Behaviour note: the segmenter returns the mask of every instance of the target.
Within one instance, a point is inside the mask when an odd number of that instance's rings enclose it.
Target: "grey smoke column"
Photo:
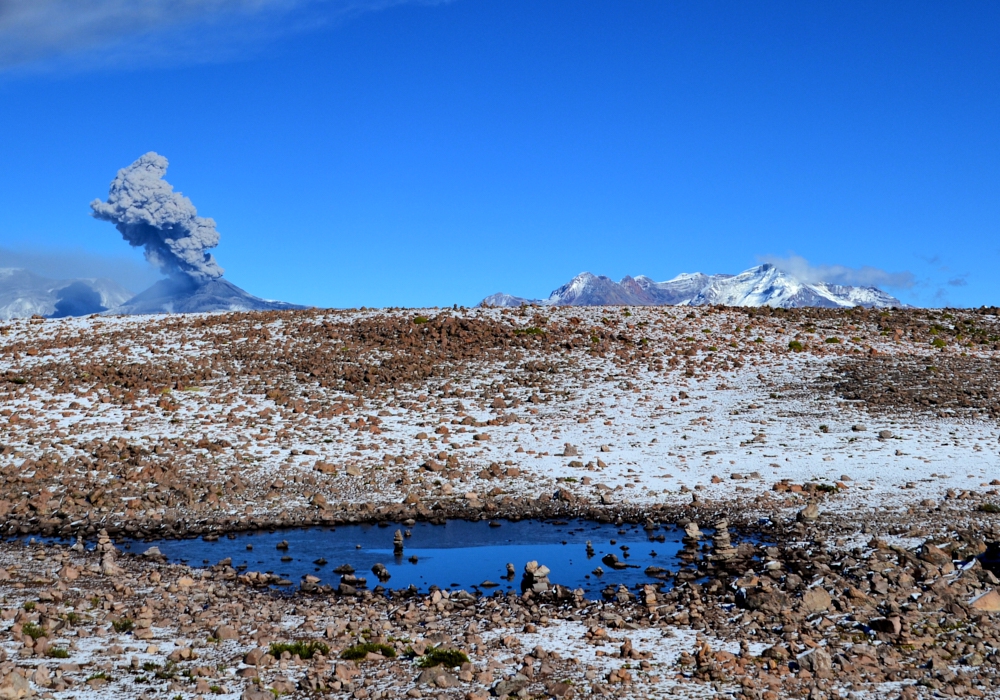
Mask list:
[[[145,247],[145,258],[171,277],[186,276],[200,284],[223,276],[223,270],[207,250],[218,245],[219,237],[214,219],[197,216],[197,211],[190,199],[174,191],[172,186],[163,179],[168,166],[168,160],[154,152],[149,152],[127,167],[120,170],[111,185],[107,202],[96,199],[90,204],[95,218],[113,223],[128,243],[134,247]]]

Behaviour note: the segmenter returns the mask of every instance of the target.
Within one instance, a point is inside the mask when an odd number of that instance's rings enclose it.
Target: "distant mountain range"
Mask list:
[[[130,315],[172,313],[300,309],[305,307],[278,301],[263,300],[250,294],[221,277],[201,284],[188,277],[163,279],[137,296],[111,280],[103,278],[90,278],[57,280],[44,277],[20,268],[0,268],[0,319],[5,320],[36,315],[52,318],[88,315],[98,313]]]
[[[118,306],[132,297],[132,293],[111,280],[102,278],[69,279],[61,280],[47,278],[19,268],[0,268],[0,320],[37,315],[48,317],[78,316],[99,313]]]
[[[765,306],[788,308],[807,307],[843,308],[856,306],[871,307],[906,307],[898,299],[875,287],[863,287],[804,282],[770,264],[764,264],[735,275],[722,274],[708,275],[700,273],[683,274],[664,282],[656,282],[645,276],[623,278],[620,282],[585,272],[553,291],[546,300],[532,300],[501,293],[486,297],[479,305],[486,307],[515,307],[528,304],[563,306],[629,305],[640,306],[681,305],[693,306],[718,305],[750,307]]]

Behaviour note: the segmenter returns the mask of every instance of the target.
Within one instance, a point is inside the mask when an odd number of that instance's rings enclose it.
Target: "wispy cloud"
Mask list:
[[[439,4],[448,0],[0,0],[0,71],[47,69],[127,68],[162,61],[186,63],[225,60],[240,57],[260,44],[283,34],[342,20],[363,13],[408,3]]]
[[[56,279],[103,277],[111,279],[133,292],[140,292],[161,278],[160,273],[147,263],[124,256],[104,256],[83,251],[59,250],[41,250],[0,248],[0,268],[23,268],[40,275]]]
[[[887,287],[909,289],[916,285],[916,276],[909,271],[891,272],[869,266],[854,268],[841,265],[814,265],[801,256],[791,253],[786,256],[763,255],[758,258],[761,262],[771,263],[781,270],[807,283],[816,283],[823,282],[843,285]]]

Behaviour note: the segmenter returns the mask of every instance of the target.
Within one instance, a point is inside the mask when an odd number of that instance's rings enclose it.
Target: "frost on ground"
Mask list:
[[[934,311],[881,311],[568,308],[558,309],[253,313],[199,316],[95,318],[12,322],[2,339],[3,466],[29,478],[15,488],[34,493],[40,509],[8,500],[12,516],[55,530],[71,524],[52,516],[57,506],[71,519],[115,527],[127,522],[160,529],[210,522],[235,526],[288,520],[307,512],[320,518],[336,504],[389,515],[422,507],[504,514],[526,502],[560,506],[675,507],[698,502],[733,501],[761,516],[801,503],[801,491],[774,484],[816,484],[827,491],[826,506],[839,511],[878,511],[989,488],[998,455],[997,404],[989,371],[963,376],[960,368],[974,360],[995,367],[994,315],[944,319]],[[887,359],[932,375],[903,377],[906,405],[851,399],[850,372]]]
[[[516,309],[251,312],[239,314],[14,321],[0,329],[0,513],[6,535],[179,536],[296,524],[443,518],[584,517],[713,525],[721,518],[758,538],[735,546],[691,536],[689,567],[670,582],[593,603],[554,588],[541,596],[486,598],[427,591],[384,597],[309,589],[280,595],[224,563],[205,571],[54,546],[0,545],[4,631],[0,694],[49,693],[57,697],[266,697],[276,692],[362,698],[513,695],[653,697],[919,697],[938,692],[996,698],[1000,643],[993,597],[1000,582],[976,557],[997,544],[1000,323],[993,308],[973,311],[677,308],[523,308]],[[435,644],[469,653],[467,667],[424,669],[416,664]],[[329,648],[311,659],[269,654],[270,643],[321,641]],[[386,646],[357,662],[338,658],[359,641]],[[115,628],[126,617],[136,628]]]

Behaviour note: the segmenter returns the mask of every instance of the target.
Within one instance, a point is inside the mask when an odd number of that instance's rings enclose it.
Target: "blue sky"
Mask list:
[[[332,307],[474,304],[494,291],[541,298],[580,271],[667,279],[683,271],[736,272],[775,258],[796,269],[878,282],[907,302],[926,306],[1000,304],[996,274],[1000,247],[1000,2],[669,2],[665,0],[451,0],[150,0],[141,14],[126,0],[12,0],[0,12],[0,264],[27,264],[44,273],[111,274],[137,290],[157,276],[109,224],[90,218],[89,201],[105,197],[115,172],[151,149],[171,160],[167,179],[217,222],[222,242],[213,252],[230,280],[258,296]]]

